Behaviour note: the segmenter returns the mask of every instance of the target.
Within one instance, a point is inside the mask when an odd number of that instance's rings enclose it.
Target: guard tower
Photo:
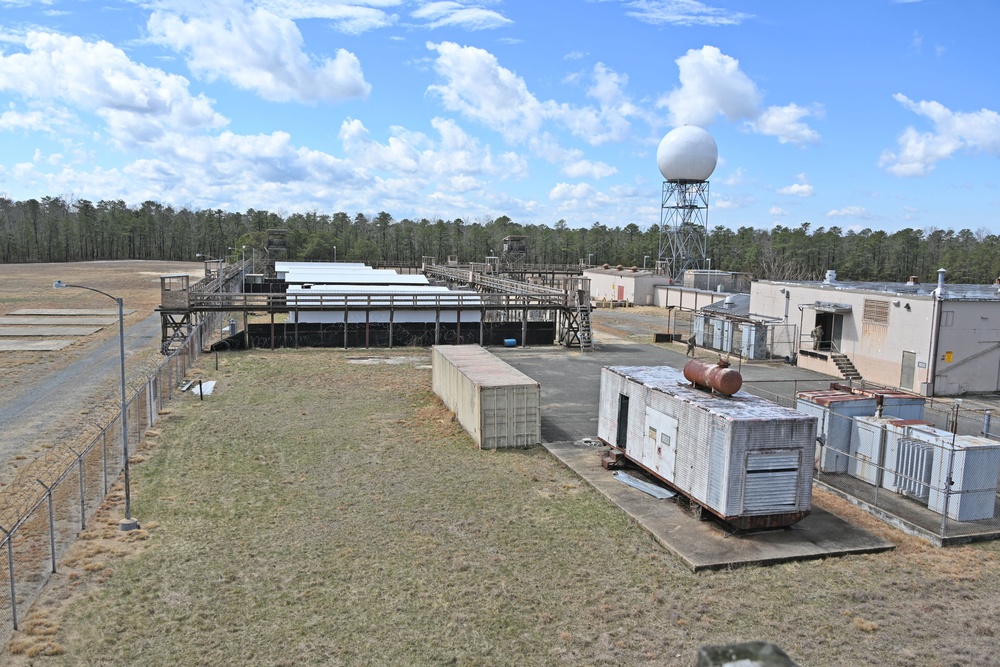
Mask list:
[[[177,349],[188,336],[193,327],[192,316],[189,306],[190,276],[186,274],[169,274],[160,276],[161,288],[160,310],[161,320],[161,352],[166,355]]]
[[[287,260],[288,254],[288,245],[287,243],[288,229],[267,229],[266,256],[266,263],[263,269],[264,274],[266,278],[275,278],[274,266],[276,261],[283,261]]]
[[[507,274],[510,278],[523,281],[526,268],[527,258],[527,237],[522,235],[511,235],[503,238],[501,249],[501,267],[503,272]]]
[[[662,193],[658,267],[664,267],[669,277],[678,280],[688,268],[705,269],[707,256],[709,188],[708,179],[717,165],[718,153],[716,142],[706,130],[695,126],[682,126],[671,131],[660,142],[657,153],[657,164],[664,179]]]

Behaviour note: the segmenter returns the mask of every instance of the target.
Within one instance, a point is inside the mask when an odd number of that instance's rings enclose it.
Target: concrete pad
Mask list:
[[[892,550],[895,546],[821,509],[813,508],[812,513],[790,529],[758,531],[734,535],[712,521],[700,521],[671,500],[658,500],[637,489],[615,480],[612,473],[604,469],[600,463],[602,448],[568,442],[544,443],[547,450],[625,512],[659,542],[694,571],[723,569],[751,565],[764,565],[853,554],[874,553]]]
[[[61,350],[73,344],[74,340],[56,339],[47,339],[45,340],[0,340],[0,352],[11,351],[56,351]]]
[[[56,327],[12,326],[4,326],[0,328],[0,337],[18,337],[41,336],[88,336],[101,330],[101,327]]]
[[[113,317],[60,316],[0,316],[0,325],[22,325],[45,326],[109,326],[118,322],[117,316]]]
[[[88,316],[113,316],[117,319],[118,312],[117,308],[105,309],[35,309],[27,308],[14,311],[8,315],[60,316],[71,316],[75,315]],[[123,314],[127,315],[137,311],[134,309],[123,308]]]

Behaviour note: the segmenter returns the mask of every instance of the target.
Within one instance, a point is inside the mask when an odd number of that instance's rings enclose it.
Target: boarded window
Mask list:
[[[888,325],[890,302],[885,300],[865,299],[863,311],[863,322],[867,323],[884,325]]]

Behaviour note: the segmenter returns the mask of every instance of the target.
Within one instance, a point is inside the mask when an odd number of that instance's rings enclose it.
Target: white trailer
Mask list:
[[[792,525],[811,512],[812,475],[817,419],[740,391],[728,397],[694,388],[678,370],[668,367],[607,367],[602,369],[598,438],[703,508],[738,529],[777,527]]]

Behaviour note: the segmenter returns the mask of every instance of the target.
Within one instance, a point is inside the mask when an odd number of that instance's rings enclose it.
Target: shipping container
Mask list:
[[[493,449],[534,446],[541,443],[540,424],[540,386],[536,381],[506,363],[478,345],[434,346],[432,350],[432,389],[456,416],[458,420],[481,449]]]
[[[726,396],[694,388],[677,369],[666,367],[607,367],[602,369],[598,432],[599,439],[706,510],[738,529],[790,526],[809,514],[811,507],[812,475],[817,419],[796,410],[780,406],[742,391]]]

